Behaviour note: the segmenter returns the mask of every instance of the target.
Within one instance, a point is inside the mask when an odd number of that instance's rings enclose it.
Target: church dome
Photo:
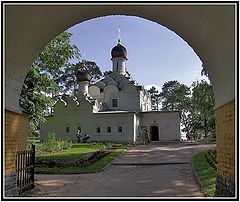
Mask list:
[[[91,79],[90,75],[85,69],[84,71],[80,70],[79,70],[76,75],[78,83],[79,82],[86,81],[90,81]]]
[[[125,57],[123,58],[127,59],[127,51],[125,47],[120,44],[120,42],[118,42],[118,44],[114,47],[113,48],[111,51],[111,54],[112,58],[119,57]]]

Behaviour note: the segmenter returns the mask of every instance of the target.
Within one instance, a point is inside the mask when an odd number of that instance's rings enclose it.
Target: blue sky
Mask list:
[[[164,82],[171,80],[178,80],[179,82],[190,86],[194,81],[207,78],[200,74],[203,64],[191,47],[175,33],[160,25],[151,21],[142,18],[130,16],[108,16],[106,17],[101,17],[80,23],[68,29],[73,35],[71,39],[71,43],[77,45],[83,55],[83,59],[95,61],[102,71],[103,72],[112,69],[111,56],[111,49],[117,44],[118,32],[118,26],[121,30],[121,42],[126,47],[128,54],[127,68],[133,78],[146,87],[153,84],[161,88]]]

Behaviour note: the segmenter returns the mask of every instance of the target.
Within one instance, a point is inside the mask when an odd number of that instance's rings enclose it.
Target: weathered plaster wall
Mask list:
[[[70,100],[66,106],[63,102],[59,101],[56,105],[54,111],[54,116],[46,117],[47,121],[47,122],[41,124],[40,128],[41,132],[41,138],[44,139],[52,132],[54,132],[57,137],[62,139],[67,138],[74,140],[76,140],[76,134],[78,127],[81,127],[83,135],[84,134],[90,134],[94,131],[93,130],[91,126],[92,122],[92,116],[93,106],[86,100],[81,101],[78,106],[77,104],[74,100]],[[66,131],[66,127],[69,127],[69,132]]]
[[[6,50],[5,72],[6,82],[6,109],[18,111],[18,100],[24,79],[27,73],[29,67],[40,52],[49,41],[68,28],[83,21],[97,17],[117,14],[122,15],[129,15],[142,17],[153,21],[163,25],[177,33],[181,37],[190,45],[199,56],[209,73],[213,85],[216,102],[216,108],[234,99],[234,86],[235,82],[234,75],[235,56],[234,41],[234,35],[235,31],[234,26],[234,5],[199,5],[195,6],[191,5],[142,5],[102,5],[79,5],[64,6],[54,5],[48,6],[32,5],[24,5],[6,6],[5,11],[6,17],[5,22],[6,28],[5,32]]]
[[[93,114],[93,122],[92,127],[93,127],[95,131],[94,132],[92,136],[91,134],[92,140],[101,141],[122,142],[129,143],[133,143],[134,139],[135,128],[134,127],[134,117],[135,113],[131,112],[130,113],[126,112],[116,113],[106,113],[102,112],[104,113],[97,113]],[[97,126],[101,128],[101,132],[97,134],[96,130]],[[107,133],[107,127],[111,127],[111,133]],[[122,131],[120,134],[118,131],[118,127],[122,127]]]
[[[134,113],[122,112],[111,112],[93,113],[93,107],[88,101],[84,100],[77,105],[77,104],[74,100],[70,100],[66,106],[61,100],[56,105],[54,111],[54,116],[46,117],[47,121],[41,124],[40,130],[42,139],[46,139],[48,134],[54,132],[58,138],[68,138],[74,141],[77,141],[76,135],[77,127],[81,127],[82,134],[88,134],[90,137],[90,141],[99,141],[122,142],[133,142],[133,136],[135,132],[134,127]],[[111,127],[111,131],[109,134],[107,131],[107,127]],[[120,134],[118,131],[118,127],[122,127],[122,131]],[[97,133],[97,127],[100,127],[101,131],[100,133]],[[69,127],[69,132],[66,131],[66,127]]]
[[[155,111],[153,112],[144,112],[140,113],[140,126],[147,126],[148,132],[150,132],[150,126],[158,126],[159,130],[159,140],[162,141],[167,141],[180,140],[180,119],[179,112],[159,112]]]

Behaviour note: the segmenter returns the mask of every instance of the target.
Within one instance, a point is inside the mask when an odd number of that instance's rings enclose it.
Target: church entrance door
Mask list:
[[[150,131],[151,135],[151,139],[149,140],[154,141],[159,141],[159,128],[156,126],[151,126]]]

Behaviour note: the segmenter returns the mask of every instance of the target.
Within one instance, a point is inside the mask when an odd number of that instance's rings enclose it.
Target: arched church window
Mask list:
[[[122,131],[123,131],[121,126],[119,127],[118,128],[118,133],[122,133]]]
[[[69,133],[70,129],[70,127],[66,127],[66,132]]]
[[[117,63],[117,71],[118,69],[118,61]]]
[[[97,133],[100,133],[101,131],[100,127],[97,127],[96,130]]]
[[[110,133],[111,133],[111,127],[107,127],[107,132]]]

